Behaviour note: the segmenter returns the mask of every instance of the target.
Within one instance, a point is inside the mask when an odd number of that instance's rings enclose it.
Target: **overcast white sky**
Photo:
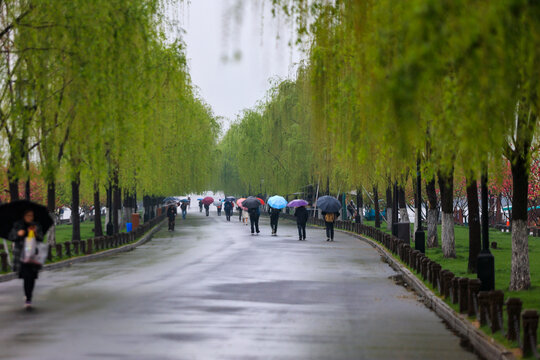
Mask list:
[[[289,48],[288,43],[293,33],[290,26],[272,17],[269,5],[263,6],[259,0],[244,0],[241,9],[233,9],[238,0],[191,0],[190,4],[173,10],[173,17],[178,20],[185,33],[183,37],[187,45],[187,54],[193,83],[200,89],[201,95],[212,108],[215,114],[233,121],[241,110],[253,107],[257,101],[263,99],[270,86],[269,79],[277,76],[285,78],[294,73],[294,64],[300,60],[300,52]],[[179,35],[169,34],[173,37]]]

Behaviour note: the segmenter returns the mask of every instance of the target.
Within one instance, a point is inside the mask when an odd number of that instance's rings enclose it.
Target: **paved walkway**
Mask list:
[[[270,236],[270,227],[266,219],[262,220],[260,236],[250,236],[248,227],[239,223],[236,216],[229,224],[212,212],[210,217],[201,216],[193,207],[186,220],[178,218],[175,232],[160,231],[153,240],[132,252],[55,271],[41,273],[37,285],[34,312],[22,311],[22,287],[20,279],[0,284],[0,359],[331,359],[473,359],[477,357],[460,347],[460,339],[450,332],[437,316],[418,302],[414,294],[395,284],[388,278],[395,273],[368,244],[347,235],[336,233],[335,243],[326,243],[323,230],[308,229],[308,242],[297,242],[296,226],[281,219],[277,237]]]

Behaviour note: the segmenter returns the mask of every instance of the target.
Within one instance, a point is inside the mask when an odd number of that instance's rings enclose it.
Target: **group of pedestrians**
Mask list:
[[[239,215],[239,221],[248,226],[248,218],[251,228],[251,234],[260,234],[259,221],[261,212],[259,207],[246,210],[239,206],[237,208]],[[296,219],[298,234],[298,241],[306,241],[306,227],[309,216],[309,213],[304,205],[295,208],[294,216]],[[339,212],[321,212],[325,222],[327,242],[334,241],[334,224],[339,216]],[[277,236],[278,225],[281,209],[269,207],[270,224],[272,236]],[[229,217],[227,221],[230,221]]]

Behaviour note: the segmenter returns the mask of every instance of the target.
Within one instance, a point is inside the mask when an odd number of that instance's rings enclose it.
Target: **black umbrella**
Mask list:
[[[224,201],[227,201],[232,202],[236,201],[236,198],[232,196],[229,196],[225,198]]]
[[[248,209],[255,208],[256,208],[262,205],[259,199],[255,197],[251,196],[242,202],[242,206],[248,208]]]
[[[341,207],[341,205],[340,201],[333,197],[325,195],[317,199],[316,206],[320,208],[322,211],[331,213],[335,213],[340,211]]]
[[[55,223],[50,216],[46,207],[42,205],[26,200],[19,200],[0,205],[0,237],[7,239],[14,223],[23,219],[24,213],[28,210],[32,210],[34,214],[34,222],[40,224],[44,235],[50,227]]]

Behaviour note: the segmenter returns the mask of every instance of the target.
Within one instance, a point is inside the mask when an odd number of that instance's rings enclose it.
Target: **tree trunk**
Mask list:
[[[438,247],[438,231],[437,227],[438,221],[438,209],[437,196],[435,188],[435,179],[433,179],[426,183],[426,191],[428,199],[427,227],[428,231],[427,238],[427,242],[428,248],[433,248]]]
[[[529,165],[527,160],[528,154],[528,148],[522,150],[520,153],[514,152],[511,164],[513,183],[512,210],[512,252],[510,290],[515,291],[529,289],[531,285],[530,275],[529,258],[527,220],[528,178]]]
[[[398,191],[399,203],[399,208],[401,220],[401,222],[406,222],[406,223],[410,222],[410,220],[408,214],[405,196],[405,192],[404,188],[400,186]]]
[[[392,213],[392,191],[390,186],[388,186],[386,190],[386,226],[388,231],[392,231],[392,218],[393,220]]]
[[[53,180],[47,184],[47,207],[49,214],[54,221],[54,225],[48,230],[47,235],[47,243],[51,246],[56,245],[55,234],[55,226],[57,223],[57,218],[55,213],[56,207],[55,181]]]
[[[380,214],[379,209],[379,205],[378,190],[377,186],[375,186],[373,188],[374,196],[374,200],[375,220],[375,226],[376,228],[380,228],[381,224]]]
[[[359,223],[362,224],[363,222],[363,196],[362,191],[361,189],[357,189],[357,218]]]
[[[30,166],[29,154],[30,153],[26,152],[26,157],[25,161],[26,171],[25,191],[25,199],[29,201],[31,200],[31,186],[30,179],[31,181]]]
[[[503,194],[499,193],[496,200],[496,224],[501,224],[502,222],[502,195]]]
[[[94,234],[96,237],[101,236],[103,236],[103,233],[101,217],[101,210],[100,197],[99,186],[96,182],[94,185]]]
[[[131,215],[133,212],[133,202],[132,197],[129,193],[125,192],[124,195],[123,219],[123,223],[126,224],[130,222],[131,222]]]
[[[53,180],[47,184],[47,208],[49,212],[50,213],[54,213],[56,209],[56,192],[55,181]]]
[[[118,176],[119,175],[115,174],[112,193],[113,199],[112,209],[113,221],[113,232],[114,234],[118,234],[120,230],[119,215],[119,210],[121,209],[121,205],[120,190],[118,186]]]
[[[421,204],[419,204],[421,197],[421,193],[419,197],[417,187],[417,182],[416,178],[413,178],[413,186],[414,192],[415,218],[414,223],[413,236],[416,231],[418,231],[419,220],[421,216],[421,211],[419,216],[418,211],[419,207],[421,210]]]
[[[19,179],[14,177],[9,179],[9,187],[10,197],[11,201],[14,201],[19,200]]]
[[[467,199],[469,218],[468,224],[469,236],[469,247],[468,270],[469,273],[477,273],[477,257],[481,250],[481,228],[479,208],[478,191],[477,183],[476,179],[468,179],[466,191],[467,193]]]
[[[31,200],[31,191],[30,176],[29,176],[25,183],[25,199],[29,201]]]
[[[80,173],[77,173],[75,179],[71,181],[72,193],[71,215],[72,219],[72,241],[77,241],[81,240],[80,231],[80,218],[79,214],[80,200],[80,195],[79,191],[80,183]]]
[[[443,255],[446,258],[456,258],[454,229],[453,210],[453,169],[447,174],[439,173],[438,177],[441,196],[442,218],[441,238]]]

